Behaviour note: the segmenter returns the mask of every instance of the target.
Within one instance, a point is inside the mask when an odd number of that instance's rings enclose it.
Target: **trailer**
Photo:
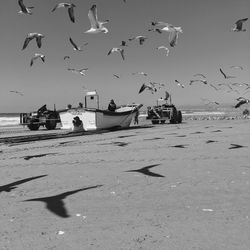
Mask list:
[[[40,107],[37,111],[28,113],[20,113],[20,125],[22,125],[27,126],[30,130],[34,131],[39,129],[40,126],[43,126],[47,128],[45,129],[51,130],[55,129],[58,123],[60,123],[60,117],[54,106],[54,110],[48,110],[45,103],[41,108]]]

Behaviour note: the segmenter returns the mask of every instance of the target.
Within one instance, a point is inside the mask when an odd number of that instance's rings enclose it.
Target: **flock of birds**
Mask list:
[[[199,84],[203,84],[211,87],[217,91],[226,86],[228,92],[232,91],[240,93],[235,87],[245,87],[243,95],[250,91],[250,84],[246,83],[228,82],[216,84],[209,83],[207,77],[203,74],[199,73],[194,75],[194,78],[189,81],[188,85]],[[179,34],[183,32],[181,27],[177,27],[166,22],[158,21],[151,21],[151,28],[147,30],[161,34],[165,31],[169,33],[168,39],[170,48],[177,45]],[[99,21],[97,14],[97,7],[94,3],[88,11],[88,17],[90,24],[90,28],[84,32],[88,34],[107,33],[110,31],[103,25],[107,24],[110,20]],[[129,42],[136,40],[142,46],[148,37],[141,35],[140,35],[129,38],[128,41],[122,41],[119,47],[114,47],[109,50],[107,54],[108,56],[114,53],[120,54],[122,60],[125,60],[125,47],[127,47]],[[42,47],[42,39],[46,36],[37,32],[27,34],[23,45],[22,50],[26,49],[28,45],[32,40],[36,40],[38,49]],[[74,9],[76,5],[72,3],[57,3],[51,11],[54,12],[59,8],[63,8],[67,9],[70,21],[75,23]],[[148,83],[143,83],[139,90],[139,94],[146,90],[148,90],[154,93],[166,85],[165,84],[151,81]],[[247,30],[242,26],[249,18],[244,18],[235,22],[234,26],[230,30],[234,32],[244,32]],[[26,15],[31,15],[34,7],[27,7],[22,0],[17,0],[21,10],[18,12]],[[45,63],[45,55],[39,53],[35,53],[30,62],[31,67],[36,60],[40,58]],[[68,68],[68,71],[85,76],[88,68],[78,69]],[[235,108],[250,102],[250,100],[243,97],[236,98],[240,102],[235,105]],[[76,44],[70,36],[69,41],[75,51],[83,51],[82,47]],[[228,75],[220,68],[219,70],[225,80],[230,80],[236,78],[235,76]],[[158,50],[164,50],[165,55],[168,56],[170,51],[171,50],[167,47],[163,45],[156,48]],[[176,79],[175,84],[184,89],[187,86]],[[133,75],[137,74],[145,77],[149,75],[144,72],[134,72]],[[231,66],[231,68],[243,70],[243,66]],[[219,106],[219,103],[215,101],[208,101],[208,103],[213,103]],[[119,74],[112,74],[116,79],[120,78]],[[22,95],[24,95],[18,91],[10,91]],[[70,59],[70,56],[65,56],[64,60]],[[87,41],[83,46],[88,45]],[[126,0],[122,1],[126,4]]]

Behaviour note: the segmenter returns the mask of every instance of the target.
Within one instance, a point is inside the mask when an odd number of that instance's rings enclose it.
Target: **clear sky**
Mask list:
[[[111,98],[115,99],[117,104],[136,103],[141,103],[146,106],[155,104],[157,98],[164,97],[165,89],[171,94],[173,103],[177,105],[201,104],[201,98],[205,98],[222,103],[236,103],[235,99],[244,92],[245,86],[236,86],[239,93],[233,92],[228,92],[225,86],[220,92],[204,84],[196,83],[190,86],[189,81],[194,79],[193,75],[199,73],[206,75],[208,82],[215,85],[227,82],[250,83],[250,19],[244,25],[248,32],[230,32],[231,27],[239,19],[249,17],[250,9],[250,0],[129,0],[125,3],[121,0],[73,0],[69,2],[76,4],[75,13],[76,23],[71,23],[66,9],[61,8],[52,13],[53,7],[61,1],[55,0],[24,0],[25,6],[34,6],[33,15],[21,15],[17,13],[20,9],[17,0],[1,0],[0,17],[0,30],[1,34],[0,51],[0,71],[1,77],[0,112],[28,112],[36,109],[45,104],[51,109],[55,103],[58,109],[63,108],[69,103],[75,105],[84,100],[84,86],[89,90],[95,90],[99,93],[101,106],[106,107]],[[179,35],[178,44],[173,49],[169,45],[167,32],[160,34],[148,31],[151,26],[151,21],[162,21],[182,27],[183,33]],[[83,33],[91,27],[88,18],[88,12],[93,3],[97,5],[98,17],[101,21],[109,19],[109,23],[105,25],[110,31],[106,34],[89,34]],[[142,46],[136,41],[130,41],[125,49],[125,60],[123,61],[120,55],[115,53],[107,56],[108,51],[113,47],[119,47],[121,41],[139,35],[144,35],[148,38]],[[35,41],[31,41],[24,51],[22,48],[26,35],[31,32],[38,32],[45,35],[40,50],[36,45]],[[150,81],[160,82],[167,85],[154,94],[148,91],[137,94],[141,85]],[[83,47],[84,51],[76,53],[69,42],[69,36],[79,45],[89,42],[87,46]],[[67,71],[68,67],[78,69],[88,67],[86,77]],[[41,53],[45,55],[45,64],[40,60],[35,60],[33,67],[29,66],[31,58],[36,53]],[[224,80],[219,68],[223,69],[228,75],[235,75],[236,79]],[[155,49],[160,45],[164,45],[170,49],[169,56],[165,56],[163,51]],[[138,71],[147,72],[147,77],[131,74]],[[175,79],[184,84],[186,88],[181,88],[174,83]],[[23,96],[10,92],[12,90],[23,92]],[[230,66],[242,66],[245,70],[235,69]],[[113,74],[121,75],[120,79],[114,78]],[[68,61],[63,59],[67,55],[71,57]],[[244,96],[250,99],[250,91]]]

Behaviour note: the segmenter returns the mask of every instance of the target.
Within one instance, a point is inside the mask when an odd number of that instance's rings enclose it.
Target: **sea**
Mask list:
[[[238,117],[242,116],[243,109],[242,108],[238,109],[236,109],[231,105],[226,105],[224,106],[215,107],[207,106],[183,106],[177,107],[177,109],[182,111],[182,113],[183,119],[193,117],[199,118],[203,117]],[[0,131],[2,127],[3,128],[10,127],[8,128],[22,127],[22,125],[20,125],[20,113],[0,113]],[[146,111],[145,109],[139,112],[141,117],[146,116]]]

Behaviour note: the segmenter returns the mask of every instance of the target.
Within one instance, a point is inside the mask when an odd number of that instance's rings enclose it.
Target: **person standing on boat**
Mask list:
[[[108,110],[111,111],[115,111],[116,109],[116,105],[113,99],[111,99],[109,105],[108,106]]]

